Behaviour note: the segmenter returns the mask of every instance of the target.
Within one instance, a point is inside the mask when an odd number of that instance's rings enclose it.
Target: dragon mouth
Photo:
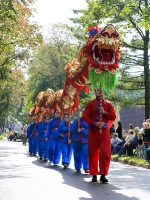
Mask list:
[[[100,65],[111,65],[115,64],[115,52],[114,50],[110,48],[110,49],[99,48],[99,44],[97,41],[93,43],[91,48],[91,52],[93,60],[93,61]]]

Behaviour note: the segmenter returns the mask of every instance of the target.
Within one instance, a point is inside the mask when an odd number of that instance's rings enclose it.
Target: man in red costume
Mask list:
[[[88,140],[88,144],[89,164],[89,171],[90,175],[93,175],[92,182],[97,182],[97,175],[101,175],[100,180],[100,182],[105,183],[109,182],[107,181],[109,180],[105,177],[108,173],[111,157],[111,146],[110,133],[109,129],[110,129],[112,123],[116,118],[114,107],[109,101],[103,99],[102,101],[102,105],[100,105],[100,92],[104,93],[100,89],[96,89],[95,91],[96,99],[93,100],[87,103],[83,113],[83,117],[84,121],[88,123],[90,125],[89,129]],[[102,114],[102,122],[100,122],[100,111]],[[102,130],[101,134],[100,132],[100,127]]]

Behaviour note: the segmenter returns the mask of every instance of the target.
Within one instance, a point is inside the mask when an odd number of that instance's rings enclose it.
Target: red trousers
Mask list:
[[[111,142],[109,130],[108,128],[106,129],[102,129],[102,133],[99,133],[99,130],[94,130],[90,128],[89,130],[88,137],[88,146],[89,164],[89,171],[90,175],[107,175],[108,173],[111,157]]]

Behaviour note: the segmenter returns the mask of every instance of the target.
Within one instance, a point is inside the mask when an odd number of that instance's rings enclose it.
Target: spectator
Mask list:
[[[142,135],[144,134],[144,129],[145,123],[146,122],[142,123],[142,127],[139,132],[143,134]]]
[[[129,130],[133,131],[134,133],[134,126],[131,124],[129,124]]]
[[[146,119],[146,122],[150,123],[150,119]]]
[[[123,138],[122,135],[122,125],[121,121],[118,121],[118,126],[116,130],[116,133],[118,133],[118,136],[121,140]]]
[[[110,129],[110,136],[114,135],[112,134],[116,132],[115,129],[115,127],[113,123]]]
[[[126,141],[126,139],[127,135],[124,135],[123,138],[123,140],[122,140],[118,143],[115,145],[114,146],[113,151],[112,149],[112,154],[114,154],[118,153],[118,152],[122,147]]]
[[[118,156],[122,156],[121,155],[126,153],[127,148],[128,144],[131,140],[133,137],[134,132],[130,130],[129,130],[127,134],[126,141],[118,153]]]
[[[143,138],[142,133],[139,132],[137,135],[137,144],[138,142],[136,149],[137,157],[142,158],[143,158],[144,153],[143,151],[142,144],[143,142]]]
[[[14,129],[15,132],[17,133],[21,132],[20,131],[23,127],[23,125],[19,122],[18,122]]]
[[[137,134],[139,133],[140,129],[139,127],[135,127],[134,130],[135,136],[134,134],[133,140],[132,138],[130,142],[128,142],[127,147],[126,145],[128,155],[131,156],[133,155],[133,149],[137,149],[136,148],[138,144],[138,138]]]
[[[145,148],[145,150],[149,147],[150,141],[150,123],[147,121],[143,123],[143,140]]]
[[[28,126],[27,123],[23,128],[23,130],[22,135],[23,133],[26,137],[27,136],[27,132]]]
[[[113,133],[111,140],[111,150],[113,150],[114,146],[115,145],[120,142],[122,141],[118,138],[118,133]]]

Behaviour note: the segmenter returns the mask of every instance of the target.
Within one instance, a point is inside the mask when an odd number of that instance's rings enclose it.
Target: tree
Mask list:
[[[0,43],[0,94],[1,98],[0,103],[0,120],[4,118],[5,119],[8,114],[8,112],[12,107],[14,98],[12,99],[13,94],[13,90],[16,86],[21,89],[22,82],[18,82],[17,84],[14,84],[15,80],[19,80],[16,78],[14,81],[13,75],[14,75],[13,71],[18,71],[18,68],[22,69],[24,65],[23,61],[29,59],[32,51],[36,48],[38,44],[42,42],[42,37],[37,24],[35,23],[31,23],[29,20],[33,13],[33,11],[30,7],[35,0],[19,0],[21,1],[15,0],[1,0],[0,9],[0,22],[1,26]]]
[[[25,98],[25,105],[22,111],[27,113],[27,112],[33,105],[35,102],[37,94],[42,91],[46,91],[49,88],[53,89],[56,93],[57,90],[63,89],[66,76],[66,72],[65,72],[64,68],[68,60],[77,57],[78,49],[81,44],[81,42],[74,37],[74,32],[72,32],[72,28],[67,26],[66,24],[51,24],[49,28],[49,34],[46,39],[44,44],[43,44],[37,48],[37,49],[33,54],[33,59],[29,62],[27,63],[28,67],[28,78],[27,82],[28,88],[27,96]]]
[[[128,57],[126,51],[124,52],[125,58],[119,60],[122,61],[123,67],[122,77],[120,74],[120,78],[124,78],[124,72],[127,68],[129,71],[129,62],[132,68],[136,71],[137,66],[142,66],[143,70],[143,73],[137,73],[133,76],[132,74],[132,80],[137,79],[139,80],[136,85],[138,85],[140,92],[143,88],[145,91],[144,97],[145,111],[145,119],[149,118],[150,114],[150,84],[149,61],[149,54],[148,49],[149,45],[150,13],[150,2],[147,0],[138,0],[140,1],[134,0],[131,1],[127,0],[108,0],[110,1],[102,0],[87,0],[88,8],[85,10],[81,10],[82,16],[75,19],[71,19],[74,23],[78,23],[87,29],[89,26],[104,23],[113,23],[117,26],[122,37],[122,44],[126,49],[130,49]],[[133,86],[133,90],[135,90],[135,83]],[[142,78],[142,74],[143,76],[143,81]],[[132,84],[126,84],[131,85]]]

